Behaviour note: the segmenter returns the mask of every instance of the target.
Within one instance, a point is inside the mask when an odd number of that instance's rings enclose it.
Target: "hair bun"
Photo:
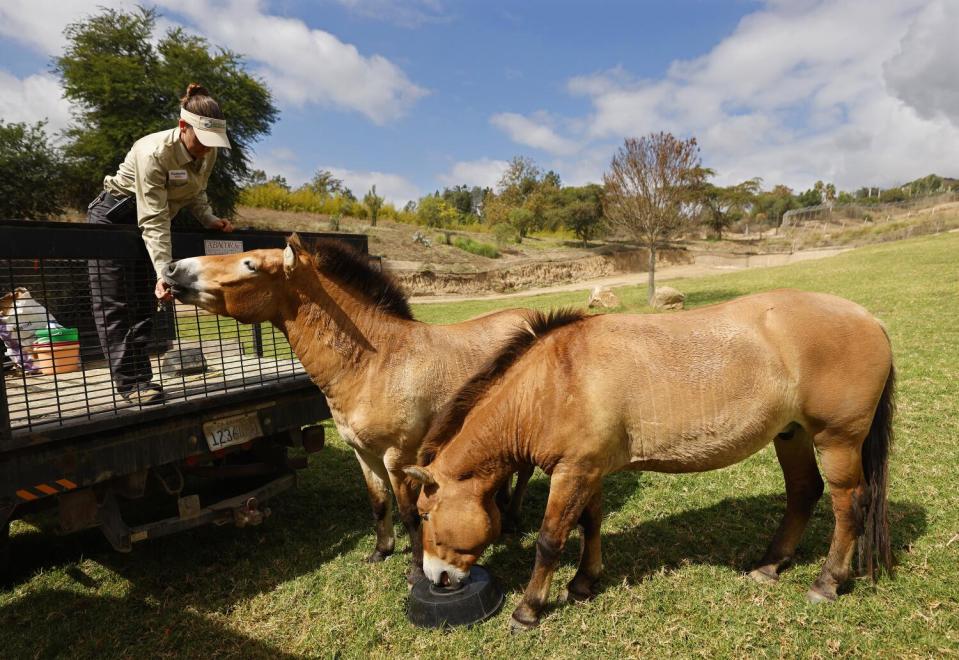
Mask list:
[[[203,86],[195,82],[193,82],[188,85],[185,97],[188,98],[199,95],[209,96],[209,92]]]

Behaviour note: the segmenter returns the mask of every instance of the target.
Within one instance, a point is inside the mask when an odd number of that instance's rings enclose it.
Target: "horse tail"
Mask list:
[[[893,438],[892,424],[895,411],[895,367],[890,363],[890,370],[867,436],[862,447],[862,464],[866,485],[865,499],[863,505],[861,530],[857,545],[860,573],[866,573],[875,583],[880,568],[884,568],[889,575],[893,576],[893,561],[890,541],[887,498],[888,458]]]

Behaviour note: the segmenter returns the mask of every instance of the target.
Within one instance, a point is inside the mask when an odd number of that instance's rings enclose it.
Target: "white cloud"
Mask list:
[[[268,14],[261,0],[159,0],[157,5],[188,18],[197,32],[216,45],[225,46],[246,56],[280,101],[298,106],[315,104],[359,112],[378,125],[402,117],[427,91],[411,81],[399,67],[382,55],[363,55],[354,45],[343,42],[331,33],[310,27],[303,20]],[[67,24],[99,11],[100,6],[126,7],[130,5],[116,0],[6,0],[0,7],[0,35],[11,37],[48,55],[59,55],[64,44],[62,33]],[[163,25],[170,25],[168,16]]]
[[[410,81],[402,70],[386,58],[379,55],[363,56],[354,45],[345,43],[329,32],[310,28],[302,20],[266,14],[257,0],[162,0],[163,5],[188,17],[213,41],[242,53],[261,65],[261,73],[280,100],[297,105],[313,103],[357,111],[379,125],[400,118],[427,91]]]
[[[69,104],[62,98],[62,91],[56,78],[48,74],[37,74],[21,79],[5,71],[0,68],[0,118],[6,122],[22,122],[33,123],[43,120],[48,121],[46,131],[51,135],[66,127],[70,119]]]
[[[61,53],[64,43],[63,31],[68,24],[78,21],[89,15],[97,13],[100,7],[113,8],[128,6],[131,4],[120,0],[5,0],[0,5],[0,34],[14,39],[44,54],[57,56]]]
[[[261,153],[258,149],[253,156],[251,169],[259,169],[264,171],[268,177],[281,176],[286,180],[289,185],[295,188],[307,182],[312,175],[304,171],[299,165],[296,153],[289,148],[279,147]]]
[[[546,151],[553,154],[570,154],[578,151],[578,146],[572,141],[562,137],[544,122],[549,120],[545,114],[540,114],[535,120],[516,113],[499,113],[491,117],[490,121],[493,125],[507,133],[514,142]]]
[[[892,92],[924,118],[929,119],[941,116],[949,117],[954,124],[959,125],[959,59],[956,55],[956,38],[959,33],[959,3],[938,1],[931,4],[923,10],[909,28],[901,43],[900,51],[884,64],[885,81]]]
[[[420,196],[420,192],[416,185],[402,175],[372,171],[359,171],[330,166],[323,165],[315,167],[313,171],[328,170],[337,178],[342,180],[358,199],[362,199],[372,186],[376,185],[378,195],[400,208],[411,200],[417,200]]]
[[[605,165],[622,138],[663,130],[699,138],[705,164],[717,169],[719,182],[733,182],[759,175],[770,185],[781,182],[802,190],[818,179],[832,180],[841,188],[898,183],[931,172],[955,176],[959,140],[959,60],[955,56],[955,35],[959,33],[959,4],[949,0],[883,0],[791,1],[769,0],[763,8],[745,17],[730,35],[701,57],[673,62],[661,78],[639,80],[621,66],[567,80],[567,92],[590,99],[591,113],[565,122],[569,134],[564,145],[579,144],[580,149],[550,164],[570,182],[593,176],[605,150]],[[529,135],[516,130],[515,141],[532,146]],[[540,149],[551,139],[540,134]]]
[[[461,161],[454,164],[450,171],[437,177],[441,183],[447,186],[466,185],[471,187],[476,186],[483,188],[494,188],[510,164],[506,161],[485,158],[471,161]]]

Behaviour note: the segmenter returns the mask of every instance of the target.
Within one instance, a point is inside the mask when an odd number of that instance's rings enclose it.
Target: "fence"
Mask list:
[[[249,390],[306,377],[282,334],[269,324],[244,325],[228,318],[213,316],[191,305],[172,303],[159,308],[152,292],[155,277],[143,251],[142,241],[135,228],[57,223],[0,222],[0,305],[7,348],[0,397],[0,439],[137,414],[148,404],[134,397],[129,401],[116,390],[115,381],[133,360],[149,361],[155,382],[163,386],[165,407],[191,400]],[[285,234],[265,232],[240,232],[229,235],[174,234],[174,258],[285,245]],[[105,353],[98,331],[118,320],[116,310],[101,304],[112,264],[123,273],[119,295],[127,302],[127,327],[145,316],[140,335],[123,361]],[[337,236],[365,252],[366,236]]]
[[[933,195],[919,196],[904,201],[872,204],[823,204],[786,211],[782,218],[781,227],[797,226],[809,222],[839,222],[843,220],[852,220],[883,221],[908,211],[931,207],[941,204],[959,201],[959,193],[951,192]]]

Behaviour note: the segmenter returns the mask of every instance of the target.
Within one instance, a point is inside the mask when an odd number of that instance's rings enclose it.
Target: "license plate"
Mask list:
[[[257,413],[251,413],[242,415],[214,420],[203,424],[203,430],[210,450],[213,451],[244,443],[262,436],[262,432]]]

